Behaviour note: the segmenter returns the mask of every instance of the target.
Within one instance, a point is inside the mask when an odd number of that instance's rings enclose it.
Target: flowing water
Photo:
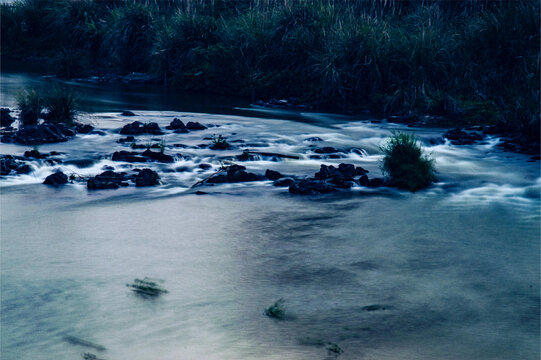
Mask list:
[[[229,99],[168,94],[143,89],[129,92],[119,88],[73,85],[86,96],[80,120],[93,124],[102,133],[81,135],[65,143],[39,146],[40,152],[59,151],[62,164],[48,165],[43,161],[33,161],[33,173],[1,178],[1,359],[79,359],[86,350],[104,359],[476,359],[540,359],[540,162],[530,162],[527,156],[499,151],[495,137],[480,145],[459,147],[431,140],[441,137],[442,129],[413,129],[436,161],[439,182],[425,191],[412,193],[385,188],[373,189],[358,187],[346,193],[317,196],[295,196],[267,181],[191,188],[194,183],[209,176],[245,148],[300,156],[299,160],[279,160],[264,156],[243,164],[258,174],[270,169],[297,176],[313,175],[321,164],[353,163],[369,170],[371,176],[379,176],[380,147],[393,130],[412,130],[401,125],[371,122],[351,116],[259,109]],[[176,156],[173,164],[144,164],[160,172],[162,186],[151,188],[128,188],[88,192],[84,182],[53,188],[41,184],[44,178],[57,169],[83,176],[96,175],[107,165],[129,173],[134,165],[110,160],[111,152],[130,149],[118,143],[120,126],[135,120],[158,122],[163,129],[174,117],[206,124],[209,130],[159,136],[139,136],[138,144],[165,141],[166,153]],[[13,106],[16,87],[48,83],[46,79],[3,73],[1,106]],[[168,293],[156,298],[144,298],[129,291],[125,284],[146,276],[161,279]],[[345,158],[335,160],[311,160],[315,144],[345,149]],[[213,134],[225,136],[235,148],[220,152],[196,146],[210,143]],[[285,301],[286,317],[280,321],[264,316],[264,310],[282,297]],[[1,143],[0,153],[21,155],[28,147]],[[71,336],[106,347],[102,352],[65,339]],[[325,349],[331,341],[345,351],[339,355]],[[120,117],[119,110],[134,110],[136,117]],[[211,169],[199,169],[201,162],[213,165]],[[305,139],[317,136],[324,141],[315,143]],[[209,195],[197,196],[195,190],[206,191]]]

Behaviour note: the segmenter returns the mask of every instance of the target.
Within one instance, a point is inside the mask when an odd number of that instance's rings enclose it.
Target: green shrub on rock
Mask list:
[[[406,189],[413,192],[428,186],[436,180],[434,164],[434,160],[424,153],[417,140],[413,134],[394,133],[384,146],[381,149],[384,153],[382,168],[385,174],[389,176],[391,185],[402,189]]]

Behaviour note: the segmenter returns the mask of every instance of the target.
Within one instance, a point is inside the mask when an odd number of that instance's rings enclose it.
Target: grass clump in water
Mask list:
[[[230,144],[227,142],[226,138],[221,135],[215,136],[217,135],[214,135],[212,141],[211,149],[218,150],[225,150],[230,148]]]
[[[434,164],[434,160],[424,153],[417,140],[413,134],[394,133],[384,146],[381,148],[384,153],[382,168],[384,172],[389,176],[391,185],[404,189],[409,190],[413,192],[426,187],[436,180]]]
[[[266,309],[265,308],[264,314],[269,317],[277,319],[282,320],[285,318],[285,304],[284,306],[285,300],[282,298],[278,300],[272,305]]]
[[[63,123],[68,125],[72,125],[76,117],[79,97],[76,93],[66,88],[56,87],[48,95],[44,97],[44,105],[48,112],[46,117],[46,121],[52,123]]]
[[[20,119],[23,126],[30,125],[36,125],[40,116],[41,112],[43,108],[44,102],[43,96],[35,89],[21,91],[17,96],[17,104],[20,111]]]

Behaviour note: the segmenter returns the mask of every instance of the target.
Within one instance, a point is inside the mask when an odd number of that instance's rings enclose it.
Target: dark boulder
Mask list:
[[[205,163],[203,163],[199,165],[199,168],[204,169],[202,170],[207,170],[212,168],[212,165]]]
[[[33,150],[27,151],[25,151],[24,156],[28,158],[44,159],[48,157],[48,154],[40,153],[38,150],[34,149]]]
[[[186,128],[189,130],[203,130],[207,129],[207,127],[198,122],[189,122],[186,124]]]
[[[157,123],[153,122],[151,122],[146,124],[145,125],[145,129],[147,133],[155,135],[159,135],[163,134]]]
[[[123,151],[113,152],[112,159],[113,161],[117,161],[136,162],[146,162],[149,160],[145,157],[141,156],[138,152]]]
[[[174,162],[174,160],[172,156],[164,154],[165,153],[159,152],[154,152],[150,150],[145,150],[141,155],[155,161],[166,163],[170,163]]]
[[[139,172],[135,177],[135,181],[136,187],[140,187],[151,186],[159,185],[159,177],[157,173],[148,168],[146,168],[139,171]]]
[[[218,174],[206,180],[207,183],[226,183],[245,182],[262,180],[264,177],[246,171],[244,166],[234,164],[226,168],[226,174]]]
[[[63,172],[59,171],[58,171],[54,173],[46,177],[46,178],[43,183],[44,184],[48,185],[57,186],[65,184],[68,182],[68,178]]]
[[[270,180],[276,180],[282,178],[283,176],[282,174],[278,172],[273,170],[267,169],[265,173],[265,177]]]
[[[127,110],[125,110],[121,112],[121,115],[124,116],[135,116],[137,115],[132,112]]]
[[[93,178],[88,179],[87,184],[88,190],[116,189],[117,189],[121,186],[128,186],[126,175],[125,173],[116,173],[113,171],[106,171],[98,175]]]
[[[186,126],[180,119],[176,118],[174,118],[170,125],[166,126],[166,129],[169,130],[185,130],[185,132],[188,132],[186,128]]]
[[[66,142],[68,138],[66,134],[67,130],[64,126],[57,124],[44,123],[39,125],[31,125],[23,127],[13,134],[3,135],[1,141],[5,143],[14,143],[26,145],[35,145],[47,143]]]
[[[478,141],[483,140],[483,136],[479,133],[474,131],[468,132],[462,130],[458,128],[456,128],[446,132],[443,136],[449,140],[454,145],[471,145]]]
[[[83,134],[87,134],[91,132],[94,128],[94,127],[88,124],[77,124],[75,128],[76,133]]]
[[[134,123],[124,125],[122,129],[120,130],[120,134],[127,135],[134,135],[149,134],[158,135],[163,134],[157,123],[152,122],[150,123],[144,124],[138,121],[132,122]]]
[[[369,186],[370,182],[370,181],[367,175],[362,175],[358,180],[359,184],[362,186]]]
[[[9,127],[15,120],[10,114],[11,110],[7,108],[0,108],[0,127]]]
[[[288,187],[292,185],[295,182],[294,179],[290,178],[280,178],[273,183],[273,186],[282,187]]]

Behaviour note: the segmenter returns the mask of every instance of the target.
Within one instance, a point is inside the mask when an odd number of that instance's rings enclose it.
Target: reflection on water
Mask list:
[[[1,285],[2,322],[1,359],[76,359],[87,350],[107,359],[326,359],[335,356],[324,347],[331,341],[344,350],[341,359],[539,359],[540,253],[539,164],[527,162],[526,156],[499,153],[491,144],[457,148],[445,144],[426,147],[436,160],[441,182],[416,194],[386,189],[376,191],[358,188],[347,194],[299,198],[266,182],[226,185],[204,188],[212,194],[198,197],[188,187],[217,169],[226,158],[241,153],[242,143],[228,153],[195,147],[213,133],[259,145],[262,150],[300,155],[299,161],[275,161],[263,159],[245,164],[259,174],[268,167],[292,175],[312,175],[322,163],[350,162],[364,167],[379,176],[379,145],[398,124],[377,125],[320,114],[286,114],[286,118],[303,116],[302,122],[268,117],[242,117],[232,111],[200,110],[196,113],[146,102],[151,111],[138,107],[139,119],[158,122],[162,128],[177,115],[216,126],[202,132],[164,135],[170,153],[180,152],[174,164],[148,164],[162,175],[163,185],[157,188],[88,192],[83,184],[70,184],[56,190],[39,184],[55,167],[36,161],[31,175],[1,179]],[[117,143],[119,127],[130,120],[115,113],[131,103],[122,95],[117,104],[113,91],[107,95],[95,93],[100,113],[82,113],[83,120],[93,122],[104,134],[79,137],[67,143],[41,146],[40,151],[60,150],[64,170],[95,176],[105,164],[129,172],[131,164],[110,161],[111,152],[126,148]],[[311,160],[312,144],[303,139],[319,135],[327,146],[365,149],[364,156],[352,152],[337,160]],[[151,299],[134,295],[125,284],[146,276],[161,279],[168,293]],[[262,311],[283,297],[288,317],[281,321],[264,316]],[[21,155],[28,147],[1,144],[0,152]],[[73,337],[106,347],[104,352],[65,340]],[[417,133],[427,144],[439,131],[417,129]],[[3,88],[3,93],[21,83],[20,79]],[[197,168],[203,162],[213,165],[208,171]],[[188,146],[177,150],[172,145],[179,142]],[[74,159],[86,159],[90,162],[65,163]]]

